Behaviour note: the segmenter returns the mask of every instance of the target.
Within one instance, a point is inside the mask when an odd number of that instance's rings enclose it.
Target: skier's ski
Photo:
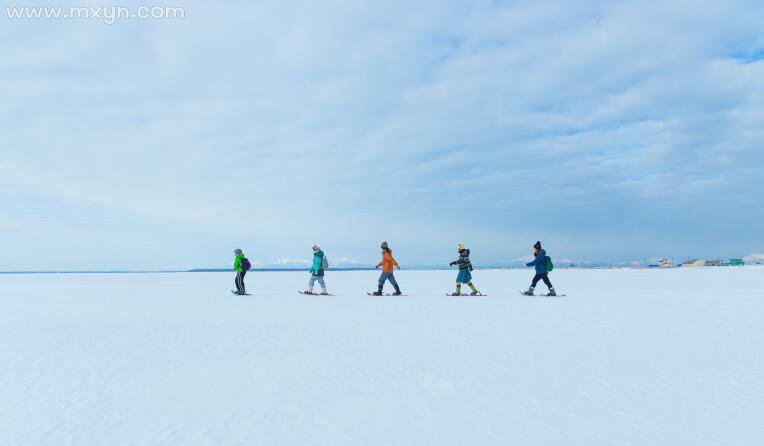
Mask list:
[[[236,292],[238,291],[230,290],[232,294],[237,295],[252,295],[249,293],[243,293],[243,294]]]
[[[445,292],[446,296],[456,297],[460,296],[469,297],[484,297],[488,295],[486,294],[481,293],[475,294],[464,293],[460,294],[450,293],[446,293]]]
[[[558,294],[554,296],[549,296],[545,294],[535,295],[529,295],[522,291],[519,291],[519,294],[524,296],[531,297],[564,297],[568,295],[566,294]]]
[[[335,296],[332,294],[328,294],[330,293],[325,294],[317,293],[311,293],[304,291],[299,291],[297,292],[304,295],[323,296]]]
[[[403,297],[409,296],[405,294],[403,294],[397,295],[389,293],[385,293],[380,295],[377,295],[371,292],[367,292],[367,295],[372,296],[380,297],[384,296]]]

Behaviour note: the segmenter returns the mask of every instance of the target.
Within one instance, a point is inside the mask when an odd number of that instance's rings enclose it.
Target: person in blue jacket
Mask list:
[[[324,279],[325,268],[328,266],[328,262],[326,262],[324,252],[317,245],[313,245],[313,262],[310,270],[311,276],[309,280],[309,286],[306,293],[310,294],[314,294],[314,285],[317,280],[322,289],[321,295],[328,295]]]
[[[534,260],[526,264],[526,266],[535,266],[535,274],[532,280],[532,284],[527,291],[522,294],[531,296],[534,295],[534,290],[539,280],[543,280],[549,290],[548,296],[556,296],[556,293],[548,277],[548,272],[546,266],[546,251],[541,246],[541,242],[537,241],[534,245]]]

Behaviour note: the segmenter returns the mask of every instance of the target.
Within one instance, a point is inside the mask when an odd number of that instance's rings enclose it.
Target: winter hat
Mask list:
[[[541,243],[542,242],[538,241],[533,245],[534,248],[541,249]]]
[[[381,245],[381,249],[388,249],[388,245],[386,241],[383,241]]]
[[[459,244],[458,242],[457,250],[459,251],[463,251],[465,248],[464,244],[460,242]]]
[[[240,255],[244,253],[243,252],[241,249],[235,249],[234,252],[236,255]]]
[[[320,250],[319,246],[314,244],[312,248],[314,253],[315,252],[321,251]]]

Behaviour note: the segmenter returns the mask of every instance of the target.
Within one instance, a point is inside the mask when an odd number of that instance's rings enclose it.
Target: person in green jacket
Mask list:
[[[317,245],[313,245],[313,260],[310,272],[311,276],[309,280],[307,294],[314,294],[314,285],[317,280],[322,289],[321,295],[328,295],[324,279],[325,268],[329,265],[325,260],[324,252]]]
[[[235,249],[234,254],[235,254],[235,258],[233,266],[236,273],[235,283],[237,291],[236,290],[235,294],[243,295],[247,293],[246,292],[244,281],[244,276],[246,275],[246,271],[243,259],[245,259],[244,252],[240,249]]]

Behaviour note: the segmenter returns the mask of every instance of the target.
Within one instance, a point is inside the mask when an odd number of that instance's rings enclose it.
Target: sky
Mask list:
[[[9,19],[6,6],[40,6],[3,2],[0,20],[0,270],[155,269],[228,266],[234,248],[241,248],[259,265],[310,258],[314,242],[325,248],[328,258],[374,264],[385,239],[402,265],[453,261],[459,241],[471,248],[473,263],[505,262],[526,256],[539,239],[553,258],[611,261],[655,257],[737,257],[764,250],[764,4],[760,1],[697,2],[683,1],[596,2],[536,1],[283,1],[185,2],[183,19],[118,20],[111,24],[99,19]],[[141,3],[112,3],[134,8]]]

